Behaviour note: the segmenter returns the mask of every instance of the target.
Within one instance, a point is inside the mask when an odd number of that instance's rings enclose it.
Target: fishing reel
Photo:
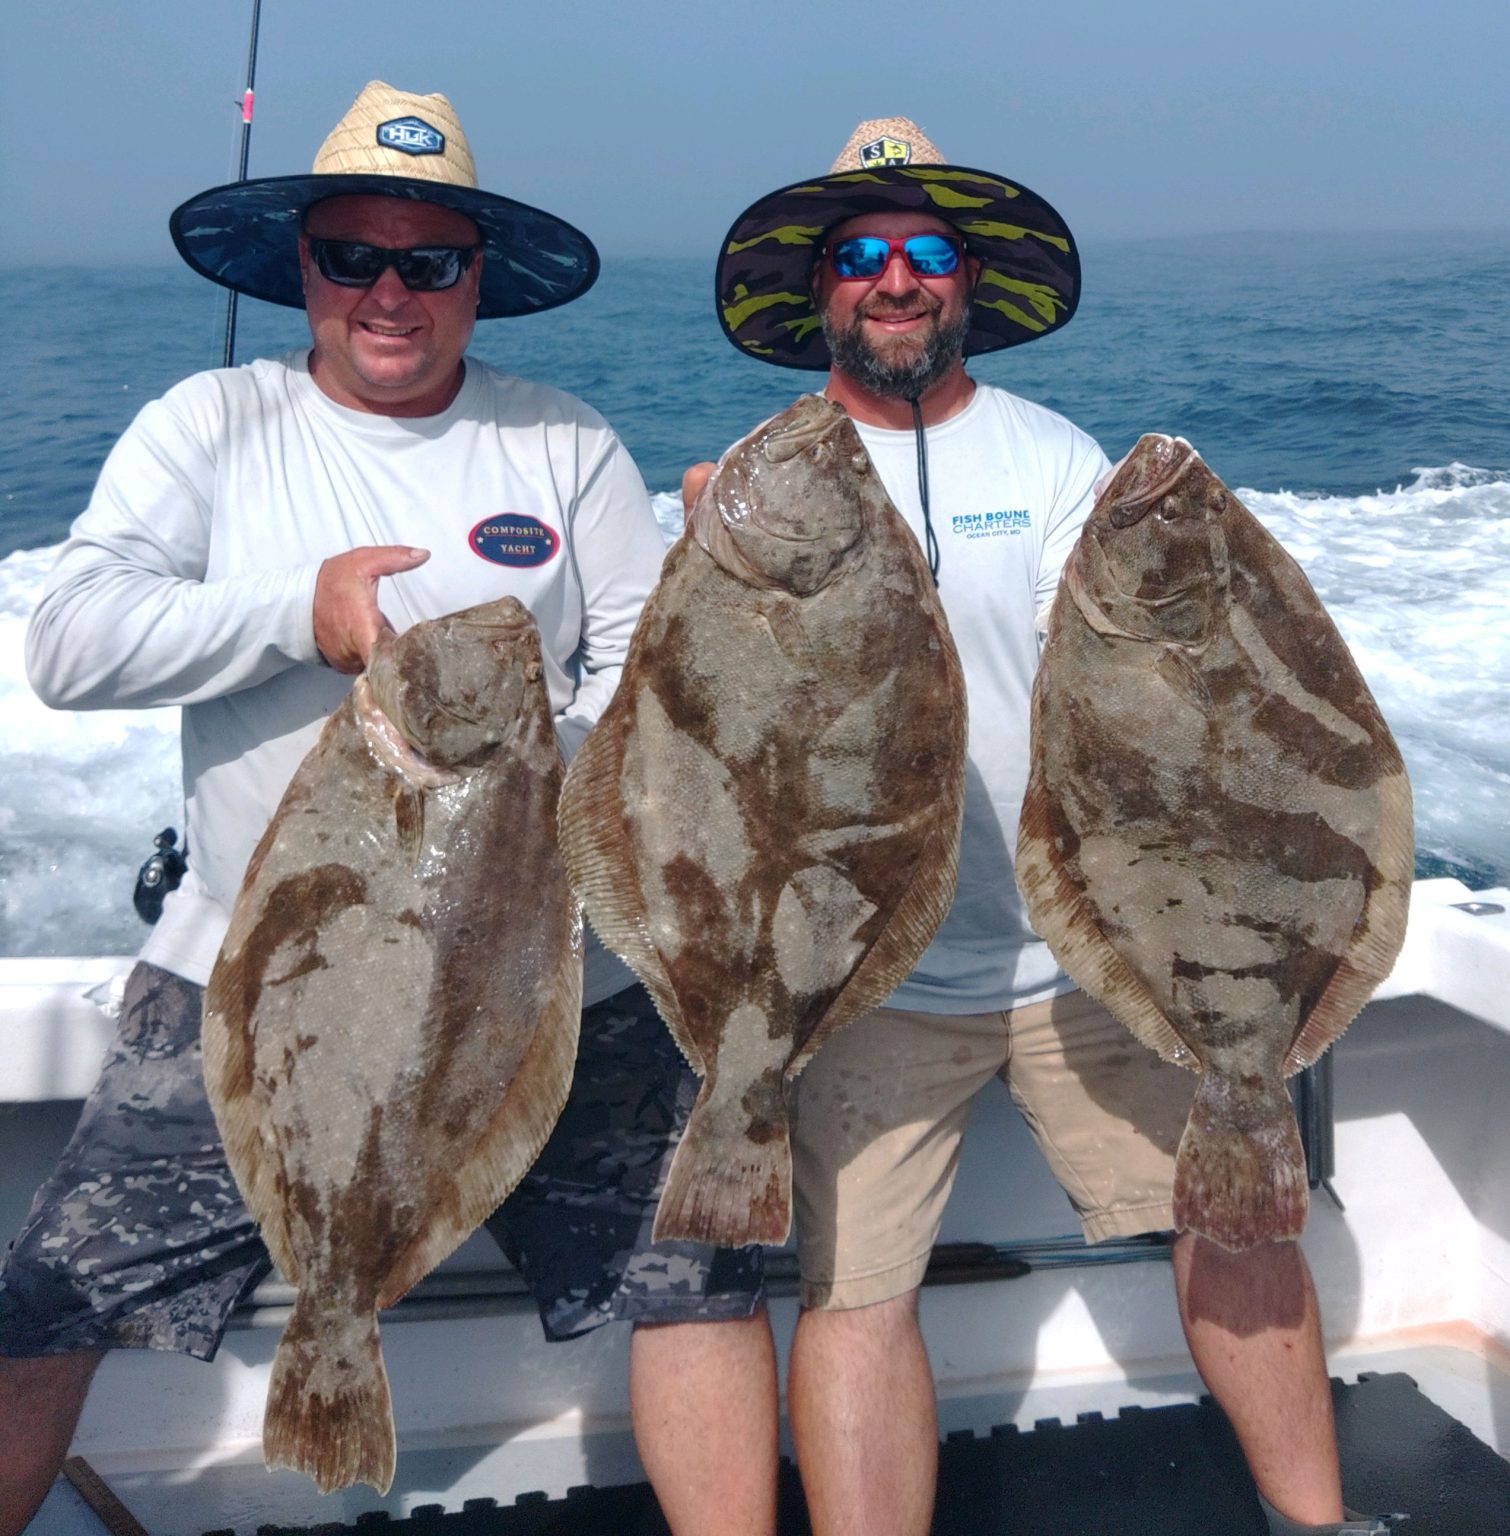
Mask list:
[[[166,827],[154,839],[155,852],[149,856],[139,869],[133,894],[133,904],[141,919],[150,925],[158,921],[166,895],[179,886],[187,866],[187,851],[178,849],[176,828]]]

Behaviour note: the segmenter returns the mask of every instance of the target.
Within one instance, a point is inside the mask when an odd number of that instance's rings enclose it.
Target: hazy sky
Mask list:
[[[1018,179],[1057,205],[1081,241],[1201,231],[1510,228],[1510,6],[1498,0],[915,0],[858,4],[568,0],[524,6],[501,0],[263,0],[250,175],[306,171],[318,144],[367,79],[450,95],[471,142],[483,187],[539,205],[580,225],[607,254],[711,254],[732,218],[756,196],[826,168],[860,118],[896,114],[914,117],[950,159]],[[40,0],[8,7],[0,72],[0,148],[7,216],[0,224],[0,260],[173,261],[166,216],[181,199],[234,177],[251,0]]]

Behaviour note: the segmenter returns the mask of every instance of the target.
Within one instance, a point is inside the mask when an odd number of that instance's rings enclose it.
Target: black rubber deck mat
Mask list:
[[[984,1436],[953,1434],[942,1444],[934,1536],[1265,1536],[1266,1528],[1246,1469],[1224,1416],[1208,1401],[1149,1410],[1128,1407],[1113,1419],[1089,1413],[1070,1426],[1050,1419],[1023,1433],[1009,1425]],[[1403,1511],[1411,1517],[1395,1528],[1406,1536],[1506,1536],[1510,1531],[1510,1464],[1424,1396],[1406,1374],[1363,1375],[1356,1384],[1332,1383],[1346,1498],[1352,1507],[1376,1513]],[[605,1536],[667,1536],[667,1528],[647,1484],[573,1490],[562,1500],[527,1494],[510,1507],[475,1499],[451,1514],[434,1505],[397,1520],[382,1514],[362,1516],[352,1525],[262,1526],[256,1536]],[[780,1536],[811,1536],[796,1472],[783,1462],[779,1498]]]

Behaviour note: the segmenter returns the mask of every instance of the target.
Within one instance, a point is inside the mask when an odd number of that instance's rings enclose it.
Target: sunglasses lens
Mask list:
[[[882,272],[889,256],[889,241],[879,237],[855,236],[835,242],[830,248],[830,256],[834,271],[841,278],[874,278]]]
[[[955,243],[944,236],[925,234],[910,238],[905,242],[904,251],[912,271],[918,276],[944,276],[955,272],[959,262],[959,250]]]
[[[363,244],[311,238],[309,243],[312,255],[321,274],[329,281],[344,286],[369,286],[376,282],[383,269],[384,253],[375,247]]]
[[[959,243],[945,235],[923,234],[896,241],[876,236],[853,236],[834,242],[828,249],[834,273],[841,279],[874,279],[884,272],[893,250],[901,248],[912,272],[919,277],[938,277],[950,275],[958,268],[960,257]]]
[[[406,288],[420,292],[438,291],[454,286],[471,262],[474,248],[426,247],[407,249],[387,249],[363,243],[310,238],[309,246],[318,269],[327,280],[340,286],[369,287],[376,283],[388,266],[392,265]]]
[[[469,259],[469,254],[457,248],[436,247],[413,249],[395,254],[395,266],[401,279],[408,288],[418,291],[437,291],[451,287],[458,281],[464,266],[464,256]]]

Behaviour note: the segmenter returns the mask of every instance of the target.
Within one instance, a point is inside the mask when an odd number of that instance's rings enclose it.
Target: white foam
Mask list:
[[[1424,852],[1510,877],[1510,624],[1510,479],[1459,464],[1418,471],[1411,484],[1361,497],[1318,497],[1292,491],[1238,493],[1300,562],[1343,633],[1401,745],[1415,788],[1418,843]],[[8,727],[0,751],[0,955],[134,953],[146,931],[129,902],[137,870],[163,825],[181,826],[177,710],[71,713],[49,711],[36,700],[25,681],[22,651],[25,624],[56,551],[40,549],[0,559],[0,708]],[[667,491],[653,496],[655,515],[669,541],[682,527],[680,495]]]

